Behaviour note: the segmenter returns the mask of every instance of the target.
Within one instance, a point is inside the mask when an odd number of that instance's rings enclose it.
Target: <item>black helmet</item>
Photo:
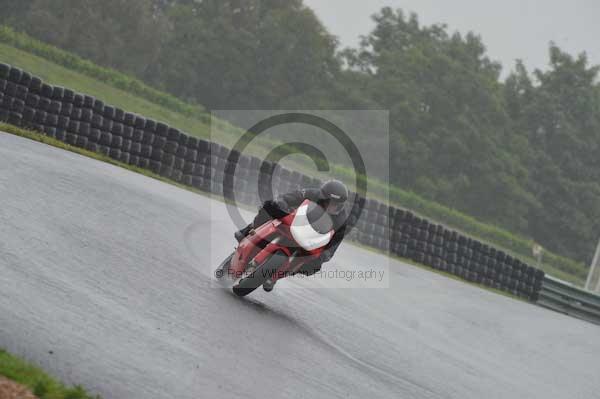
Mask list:
[[[341,181],[335,180],[330,180],[324,183],[323,183],[320,189],[322,201],[321,205],[326,209],[328,213],[336,215],[343,211],[344,205],[348,198],[348,191],[345,185]]]

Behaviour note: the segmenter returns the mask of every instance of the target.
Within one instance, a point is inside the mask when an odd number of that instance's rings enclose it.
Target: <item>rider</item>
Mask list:
[[[319,189],[303,189],[284,194],[276,200],[267,200],[263,205],[252,223],[234,234],[238,243],[249,234],[251,230],[262,225],[271,219],[283,217],[297,208],[307,199],[317,203],[331,216],[335,233],[329,243],[318,258],[305,264],[294,274],[299,273],[309,276],[319,271],[322,267],[322,263],[327,262],[331,259],[343,239],[346,230],[347,214],[344,205],[348,198],[348,191],[345,185],[337,180],[331,180],[322,184]],[[264,291],[271,291],[276,282],[269,279],[263,284]]]

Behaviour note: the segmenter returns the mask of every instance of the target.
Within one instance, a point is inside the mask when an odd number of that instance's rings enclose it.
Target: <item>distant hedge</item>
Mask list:
[[[109,68],[102,67],[80,57],[35,39],[23,33],[18,32],[7,26],[0,26],[0,42],[7,44],[36,55],[93,78],[117,88],[137,95],[151,102],[187,116],[196,118],[204,122],[210,122],[210,117],[202,105],[191,105],[173,96],[153,88],[147,85],[139,80]]]

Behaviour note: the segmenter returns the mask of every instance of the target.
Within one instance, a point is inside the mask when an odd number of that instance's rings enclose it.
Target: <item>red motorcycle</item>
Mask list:
[[[214,273],[218,280],[230,279],[233,283],[232,291],[239,296],[246,296],[262,285],[270,278],[273,282],[279,279],[293,274],[304,264],[319,257],[324,248],[331,240],[334,234],[333,223],[327,212],[318,204],[306,199],[296,210],[279,219],[273,219],[254,229],[239,244],[234,253],[224,260]]]

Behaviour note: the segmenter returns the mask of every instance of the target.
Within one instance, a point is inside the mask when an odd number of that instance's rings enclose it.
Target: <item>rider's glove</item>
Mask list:
[[[275,203],[278,209],[283,212],[287,214],[291,213],[288,205],[284,200],[278,199],[280,200],[276,200]]]

